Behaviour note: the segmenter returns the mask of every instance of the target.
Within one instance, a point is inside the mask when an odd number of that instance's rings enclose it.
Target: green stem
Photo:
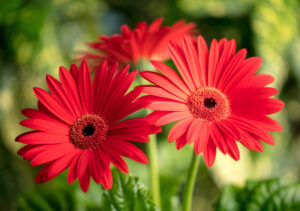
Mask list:
[[[155,134],[149,136],[150,140],[147,150],[149,159],[150,170],[152,191],[152,196],[153,200],[157,205],[160,209],[161,207],[161,202],[160,189],[159,170],[157,155],[157,137]]]
[[[187,181],[185,187],[183,195],[183,204],[182,211],[190,211],[191,209],[193,194],[194,187],[196,179],[198,169],[199,165],[200,156],[198,155],[196,155],[193,151],[193,155],[191,163],[189,169],[187,177]]]
[[[161,208],[161,202],[160,185],[159,172],[159,168],[157,154],[157,138],[156,134],[152,134],[154,135],[149,135],[150,142],[148,143],[147,148],[147,152],[149,161],[150,171],[150,176],[152,191],[152,198],[155,204],[160,208]],[[153,67],[148,60],[140,60],[140,62],[134,66],[134,67],[140,71],[145,70],[153,70]],[[140,83],[144,85],[148,85],[150,83],[146,81],[141,79]],[[147,114],[149,114],[153,111],[146,109]]]

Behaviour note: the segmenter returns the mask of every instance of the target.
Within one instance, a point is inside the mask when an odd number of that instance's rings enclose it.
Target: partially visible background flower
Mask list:
[[[33,88],[38,100],[38,109],[25,109],[21,112],[29,118],[19,122],[24,126],[35,130],[16,137],[17,141],[28,145],[19,150],[18,154],[22,155],[25,160],[31,160],[31,166],[44,165],[36,178],[37,183],[45,182],[55,177],[69,167],[68,174],[68,183],[72,183],[78,177],[82,190],[87,192],[91,177],[98,183],[102,184],[106,189],[110,189],[113,183],[110,165],[112,163],[123,172],[128,173],[128,168],[122,156],[127,157],[140,163],[148,163],[147,157],[140,149],[130,142],[146,142],[150,139],[146,135],[158,132],[159,128],[155,127],[146,120],[141,118],[122,120],[129,115],[146,106],[147,102],[138,97],[142,89],[137,88],[127,94],[130,86],[137,75],[137,71],[128,73],[129,66],[117,71],[117,64],[108,67],[107,62],[102,63],[98,68],[92,83],[89,68],[84,60],[79,68],[75,65],[71,65],[70,71],[63,67],[59,71],[60,82],[47,74],[47,83],[51,94],[39,88]]]
[[[195,29],[195,23],[187,23],[183,20],[178,21],[171,26],[162,26],[163,18],[158,18],[149,25],[145,22],[140,22],[135,29],[130,29],[128,25],[123,25],[121,28],[121,34],[117,34],[110,36],[99,35],[100,41],[89,43],[88,46],[97,51],[96,53],[87,53],[78,58],[83,59],[92,60],[96,66],[103,60],[107,60],[113,62],[118,62],[122,64],[135,63],[139,62],[140,59],[155,59],[161,61],[166,60],[170,58],[167,49],[167,45],[170,40],[177,42],[182,35],[189,34]]]
[[[269,75],[259,74],[255,75],[263,60],[258,57],[246,58],[246,50],[242,49],[236,53],[236,44],[234,40],[221,39],[218,43],[214,38],[209,50],[205,41],[201,35],[197,39],[197,43],[193,38],[185,36],[182,40],[182,46],[172,41],[169,46],[169,52],[180,74],[180,76],[170,67],[159,61],[152,61],[152,63],[162,74],[147,71],[141,72],[142,76],[152,82],[156,86],[145,86],[144,91],[152,102],[147,108],[157,110],[148,117],[158,125],[162,125],[177,121],[170,131],[168,138],[170,142],[176,140],[177,149],[181,149],[184,145],[194,143],[195,154],[203,153],[206,164],[211,167],[214,162],[217,148],[224,154],[228,153],[235,160],[239,160],[239,152],[236,141],[238,141],[251,150],[264,151],[261,141],[273,145],[274,141],[268,131],[278,131],[282,129],[281,125],[266,115],[280,111],[285,104],[281,101],[270,97],[278,93],[277,89],[265,86],[273,82],[274,78]]]

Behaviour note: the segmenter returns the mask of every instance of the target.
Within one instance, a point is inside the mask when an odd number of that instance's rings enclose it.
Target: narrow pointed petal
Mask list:
[[[93,102],[92,104],[91,89],[91,78],[89,68],[86,62],[87,61],[83,61],[79,69],[79,87],[78,85],[79,90],[79,94],[83,108],[85,112],[90,113],[93,111],[93,106],[92,108]]]
[[[68,125],[72,125],[74,121],[75,120],[73,116],[71,115],[58,103],[56,101],[49,93],[39,88],[34,88],[34,91],[37,97],[46,108],[50,111],[57,117],[61,120],[68,124]]]
[[[36,179],[37,184],[54,178],[69,167],[67,178],[69,184],[74,182],[77,177],[83,193],[88,191],[91,178],[97,183],[102,184],[104,188],[111,189],[113,182],[110,163],[114,165],[123,172],[128,173],[128,167],[123,157],[127,157],[135,161],[147,164],[148,160],[144,152],[130,142],[149,142],[148,135],[160,132],[162,129],[146,118],[138,118],[128,119],[128,115],[141,109],[150,104],[150,100],[146,96],[138,98],[142,91],[143,87],[137,87],[128,92],[139,71],[129,72],[129,66],[119,69],[117,63],[112,64],[105,62],[99,66],[92,83],[88,65],[84,60],[79,68],[72,64],[69,71],[62,66],[59,73],[61,82],[49,75],[47,77],[47,83],[51,94],[39,88],[33,89],[38,99],[38,109],[25,109],[21,111],[28,119],[20,121],[21,125],[35,130],[19,135],[15,141],[27,144],[17,152],[26,160],[31,160],[31,166],[44,165]],[[185,101],[166,91],[166,97],[173,96],[184,103]],[[136,35],[138,40],[146,35],[137,31]],[[141,28],[148,27],[144,24],[140,24]],[[124,33],[130,33],[124,28]]]
[[[90,176],[89,171],[86,171],[81,178],[80,176],[79,179],[79,183],[81,188],[83,192],[87,192],[90,184]]]
[[[207,144],[206,150],[203,153],[204,159],[207,165],[207,166],[211,167],[214,163],[216,155],[216,147],[212,140],[210,139]]]
[[[47,132],[53,133],[57,133],[63,135],[69,135],[70,126],[58,121],[50,121],[42,119],[26,119],[20,122],[20,123],[22,126],[37,130]]]
[[[284,103],[278,99],[270,98],[278,93],[277,89],[267,86],[275,80],[272,76],[264,74],[256,74],[262,63],[262,59],[258,57],[253,57],[246,59],[247,49],[242,49],[236,52],[236,44],[235,40],[228,41],[225,37],[219,41],[213,39],[209,48],[203,36],[198,36],[196,40],[189,36],[184,36],[181,43],[171,42],[168,46],[171,58],[178,70],[174,70],[163,63],[158,61],[152,61],[153,66],[157,68],[162,74],[150,72],[142,73],[143,77],[155,85],[144,86],[144,93],[148,94],[144,99],[150,101],[146,107],[155,111],[146,118],[158,125],[163,125],[178,121],[171,129],[168,136],[168,142],[176,141],[176,146],[179,150],[187,143],[194,143],[195,154],[203,153],[207,166],[212,166],[214,162],[217,148],[223,153],[228,154],[235,160],[239,160],[240,156],[236,141],[240,142],[249,149],[261,152],[264,150],[261,141],[271,145],[275,143],[274,139],[269,132],[282,130],[282,126],[267,115],[279,112],[283,109]]]
[[[168,138],[169,142],[171,142],[178,139],[180,137],[186,132],[190,125],[194,120],[194,118],[187,118],[189,119],[182,120],[177,122],[171,129],[169,133]]]
[[[201,122],[203,121],[199,119],[195,119],[190,126],[187,134],[187,141],[189,144],[193,143],[198,139],[201,134],[200,135],[201,128],[205,123]]]

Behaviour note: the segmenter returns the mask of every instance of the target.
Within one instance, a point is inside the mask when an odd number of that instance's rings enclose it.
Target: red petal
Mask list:
[[[71,98],[72,99],[69,99],[74,107],[77,117],[78,116],[83,113],[83,109],[81,104],[78,91],[78,87],[71,74],[66,68],[62,67],[60,67],[59,73],[60,79],[66,90]]]
[[[206,150],[206,146],[210,138],[210,126],[208,124],[204,123],[205,124],[202,124],[201,130],[199,132],[198,140],[195,141],[194,145],[194,149],[196,154],[200,154],[200,153],[205,151]]]
[[[201,67],[200,71],[205,84],[203,85],[207,86],[207,71],[208,55],[208,50],[207,45],[203,37],[202,36],[198,36],[197,39],[198,49],[199,59],[200,67]]]
[[[155,100],[152,103],[147,106],[147,108],[152,110],[169,111],[181,111],[188,112],[188,108],[187,105],[179,102],[171,101],[159,101],[154,99],[156,98],[152,98]]]
[[[207,144],[207,146],[205,150],[203,152],[204,159],[207,165],[207,166],[211,167],[214,163],[216,155],[216,147],[214,143],[213,144],[213,140],[210,139]]]
[[[78,84],[79,94],[83,108],[87,113],[91,113],[93,112],[93,108],[92,105],[93,105],[91,93],[91,78],[89,68],[86,62],[87,61],[82,61],[81,65],[79,69],[79,73]]]
[[[202,125],[206,123],[203,123],[203,121],[199,119],[195,119],[191,124],[188,130],[187,135],[187,140],[188,144],[194,143],[198,138],[199,140],[199,136],[201,136],[200,132],[202,127],[204,126]]]
[[[43,144],[55,144],[66,143],[70,143],[69,136],[57,134],[46,132],[28,132],[22,134],[16,138],[16,141],[19,142],[26,144],[36,144],[34,145]]]
[[[138,162],[147,164],[148,162],[148,160],[144,152],[134,145],[128,142],[119,140],[112,140],[105,142],[106,148],[112,153],[116,152],[123,156],[127,157],[133,160]]]
[[[184,36],[183,41],[183,48],[190,71],[193,79],[197,88],[204,86],[205,83],[203,78],[201,76],[200,69],[201,71],[200,63],[198,58],[198,54],[196,48],[196,44],[194,40],[191,36]]]
[[[244,61],[246,57],[247,51],[244,49],[242,49],[234,56],[228,64],[224,71],[224,72],[220,78],[220,79],[217,89],[218,87],[221,91],[222,89],[224,93],[228,93],[225,91],[224,90],[230,81],[233,76],[236,75]]]
[[[178,101],[183,103],[187,102],[185,100],[177,96],[176,93],[171,93],[167,91],[166,90],[159,87],[153,86],[143,86],[143,93],[150,94],[148,95],[153,95],[159,97],[166,98],[172,100]]]
[[[113,181],[111,169],[109,167],[105,169],[104,170],[102,177],[103,176],[101,183],[102,184],[104,188],[108,190],[112,188]]]
[[[163,116],[156,121],[156,125],[160,126],[163,125],[171,123],[175,121],[182,120],[192,117],[192,115],[188,112],[184,111],[181,111],[177,112],[172,112]]]
[[[177,150],[179,150],[184,147],[187,143],[187,141],[186,134],[183,135],[179,138],[176,140],[176,146]]]
[[[235,141],[230,139],[225,140],[227,141],[228,147],[228,152],[231,157],[235,160],[236,160],[236,161],[240,159],[240,156],[238,147]]]
[[[94,179],[96,183],[100,183],[101,181],[102,176],[103,172],[104,166],[107,166],[104,163],[108,161],[101,159],[100,153],[101,155],[102,151],[98,148],[94,150],[93,150],[90,155],[90,168],[91,174]]]
[[[47,171],[40,171],[42,172],[38,174],[36,178],[36,183],[39,183],[47,181],[54,178],[62,172],[67,168],[74,157],[74,154],[76,153],[70,153],[70,154],[54,161],[47,165],[50,165],[48,166],[47,167]]]
[[[209,87],[213,85],[213,79],[216,73],[216,71],[219,59],[219,49],[218,42],[214,38],[212,42],[211,44],[209,52],[208,65],[208,85]]]
[[[224,137],[224,132],[220,126],[218,126],[218,123],[214,123],[216,124],[212,124],[211,129],[211,137],[215,144],[221,151],[222,153],[226,154],[227,152],[227,146],[226,137]]]
[[[123,158],[120,156],[112,154],[109,155],[112,163],[119,169],[125,173],[128,173],[129,172],[128,167]]]
[[[76,176],[79,178],[83,177],[83,174],[86,172],[89,165],[90,160],[89,156],[90,152],[89,150],[82,150],[77,160],[76,172]]]
[[[184,53],[180,47],[173,42],[171,41],[169,45],[168,44],[168,49],[171,56],[172,60],[176,66],[185,83],[190,90],[193,91],[196,89],[193,78],[190,71],[187,63],[185,57]]]
[[[57,102],[59,102],[61,106],[65,108],[65,110],[69,111],[74,117],[75,119],[77,116],[74,107],[72,104],[72,100],[70,100],[70,97],[64,88],[61,83],[51,76],[49,75],[47,75],[46,80],[50,91],[53,97],[57,99]]]
[[[59,134],[64,135],[69,135],[70,126],[58,121],[50,121],[42,119],[25,119],[20,122],[21,125],[25,127],[31,128],[36,130]]]
[[[176,85],[172,82],[166,77],[160,74],[148,71],[144,71],[139,74],[142,76],[142,77],[150,81],[160,87],[172,93],[176,93],[177,96],[183,99],[185,99],[187,98],[187,94],[182,91],[181,88]]]
[[[57,159],[62,157],[66,155],[75,151],[76,150],[73,145],[72,145],[68,143],[64,144],[60,144],[52,145],[54,146],[49,145],[49,149],[47,149],[35,155],[32,160],[31,163],[32,166],[40,165]]]
[[[39,88],[34,88],[34,91],[37,97],[44,106],[56,116],[61,120],[68,124],[68,125],[72,125],[75,120],[75,119],[71,114],[70,116],[69,111],[66,110],[58,103],[56,101],[49,93]]]
[[[190,125],[194,120],[194,118],[187,118],[189,119],[182,120],[176,123],[171,129],[168,135],[168,141],[171,142],[178,139],[179,138],[188,131],[188,129]]]
[[[69,170],[68,171],[67,180],[69,184],[72,184],[75,180],[77,178],[76,173],[76,167],[78,162],[77,162],[80,155],[80,153],[76,154],[70,164]]]
[[[179,75],[171,68],[167,65],[161,62],[152,60],[151,62],[153,66],[161,72],[171,81],[175,84],[187,95],[191,94],[190,90],[189,89],[185,83],[183,81]],[[177,93],[172,92],[172,93],[177,95]],[[184,99],[186,98],[181,98]]]
[[[87,192],[89,187],[90,181],[90,174],[88,170],[87,168],[87,172],[86,170],[82,177],[79,177],[79,180],[80,186],[83,192]]]
[[[155,32],[156,31],[160,28],[163,21],[163,18],[158,18],[156,19],[150,24],[148,29],[149,33]]]

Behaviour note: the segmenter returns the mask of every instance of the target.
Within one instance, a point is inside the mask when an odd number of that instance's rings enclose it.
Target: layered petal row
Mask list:
[[[146,118],[158,125],[162,125],[177,121],[170,131],[168,138],[170,142],[175,141],[178,150],[187,144],[194,144],[196,154],[203,153],[206,164],[211,167],[214,163],[217,147],[223,154],[228,154],[235,160],[239,160],[239,152],[236,142],[239,142],[251,150],[264,151],[261,141],[273,145],[274,141],[269,131],[280,131],[282,128],[280,124],[266,115],[281,111],[285,103],[272,97],[279,92],[275,88],[265,87],[274,81],[271,75],[256,74],[262,62],[262,58],[256,57],[246,58],[246,48],[236,52],[236,44],[234,40],[223,39],[219,41],[214,39],[209,47],[202,36],[198,36],[196,40],[188,35],[181,39],[181,43],[171,42],[168,47],[170,55],[179,73],[160,61],[152,61],[153,66],[161,73],[146,71],[140,72],[143,77],[155,85],[144,86],[144,92],[151,101],[147,108],[156,110]]]
[[[97,51],[94,53],[86,53],[78,58],[79,60],[84,59],[93,61],[95,65],[98,65],[100,61],[105,60],[112,62],[118,62],[124,65],[131,63],[137,63],[141,59],[156,59],[162,61],[169,59],[170,57],[167,51],[167,45],[170,40],[177,42],[182,35],[192,33],[195,27],[195,23],[187,23],[183,20],[178,21],[171,26],[162,26],[163,20],[162,18],[158,18],[149,25],[145,22],[140,22],[134,29],[130,29],[128,25],[123,25],[121,28],[121,34],[115,34],[111,36],[105,36],[103,35],[99,36],[99,41],[90,43],[87,46]]]
[[[38,109],[25,109],[21,112],[28,118],[19,122],[23,126],[34,130],[16,137],[16,141],[27,144],[17,152],[26,160],[30,160],[32,166],[45,165],[37,176],[36,182],[39,183],[47,181],[55,177],[68,168],[68,181],[71,185],[77,177],[83,191],[87,192],[92,177],[97,183],[102,183],[105,189],[110,189],[113,183],[110,165],[111,163],[123,172],[128,173],[128,167],[123,158],[127,157],[141,163],[148,163],[147,155],[131,142],[149,142],[148,135],[159,132],[160,128],[153,125],[149,120],[140,118],[123,120],[129,115],[145,107],[149,102],[138,97],[142,91],[141,87],[128,92],[130,86],[137,75],[137,71],[129,73],[129,66],[119,69],[117,64],[110,65],[105,61],[99,66],[92,81],[88,65],[84,60],[79,67],[73,64],[68,70],[62,66],[59,71],[59,81],[48,75],[46,79],[50,93],[40,88],[33,88],[38,100]]]

